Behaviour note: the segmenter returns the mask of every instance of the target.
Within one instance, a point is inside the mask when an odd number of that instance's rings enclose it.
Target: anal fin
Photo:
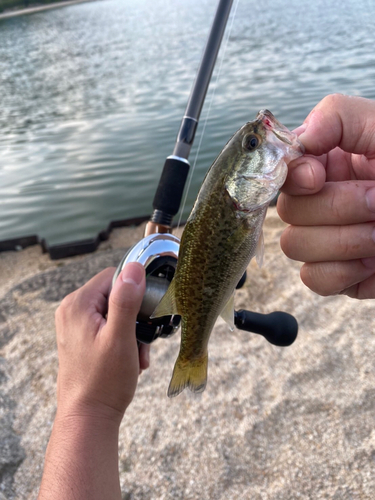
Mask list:
[[[150,317],[150,319],[169,315],[179,314],[176,303],[175,294],[175,283],[173,279],[172,281],[167,290],[167,291],[155,309]]]
[[[231,331],[235,330],[234,329],[234,292],[221,312],[220,315],[224,321],[228,324]]]

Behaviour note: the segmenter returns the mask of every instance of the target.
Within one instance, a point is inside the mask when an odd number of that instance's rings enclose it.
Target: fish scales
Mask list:
[[[182,330],[180,352],[176,362],[168,392],[169,397],[177,395],[187,386],[194,392],[204,391],[207,378],[207,348],[210,335],[217,318],[221,314],[229,323],[233,322],[234,312],[231,300],[235,288],[257,250],[268,205],[284,181],[287,173],[286,161],[301,155],[303,149],[296,136],[277,121],[268,110],[259,113],[255,121],[247,123],[231,138],[206,175],[194,206],[183,232],[175,275],[167,292],[153,314],[154,317],[170,314],[180,314]],[[226,309],[227,303],[231,309],[230,314]]]
[[[242,276],[247,266],[248,261],[255,250],[258,239],[258,235],[256,223],[257,219],[264,217],[265,210],[259,210],[256,215],[252,215],[251,221],[246,218],[237,219],[228,199],[224,205],[221,198],[225,195],[224,191],[217,190],[210,200],[210,204],[202,203],[197,211],[197,217],[187,223],[182,239],[179,260],[181,264],[179,272],[176,276],[176,287],[179,291],[177,305],[182,317],[182,327],[184,331],[188,327],[191,335],[182,337],[181,356],[188,358],[202,356],[207,346],[209,336],[202,337],[202,332],[206,332],[211,330],[218,316],[230,297],[234,288]],[[250,222],[255,222],[253,231],[249,230]],[[223,287],[223,283],[227,283],[228,287]]]

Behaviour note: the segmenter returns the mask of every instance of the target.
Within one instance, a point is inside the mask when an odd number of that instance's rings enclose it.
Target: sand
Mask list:
[[[236,294],[236,307],[265,313],[280,309],[294,314],[300,323],[299,337],[292,346],[283,348],[272,346],[259,336],[239,330],[232,332],[219,320],[213,332],[209,346],[209,378],[206,390],[201,396],[186,391],[170,401],[166,393],[179,344],[179,333],[170,339],[160,339],[152,345],[151,367],[141,375],[135,399],[125,415],[120,434],[120,475],[123,499],[195,499],[240,499],[263,500],[326,499],[344,500],[373,499],[375,495],[375,369],[374,300],[358,301],[342,296],[321,298],[303,286],[299,278],[299,264],[286,258],[279,249],[279,237],[284,227],[273,207],[265,222],[265,263],[261,270],[251,262],[245,287]],[[117,264],[127,248],[141,237],[143,228],[116,229],[94,254],[53,262],[36,245],[20,252],[0,253],[0,499],[36,499],[41,476],[44,454],[54,417],[57,362],[54,328],[54,312],[60,300],[103,268]]]

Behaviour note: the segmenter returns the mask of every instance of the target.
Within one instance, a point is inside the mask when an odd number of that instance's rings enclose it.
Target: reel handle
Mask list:
[[[235,311],[235,326],[239,329],[262,335],[270,343],[277,346],[288,346],[292,344],[297,337],[298,331],[298,324],[296,319],[290,314],[281,311],[277,311],[267,314],[263,314],[252,312],[245,310]]]

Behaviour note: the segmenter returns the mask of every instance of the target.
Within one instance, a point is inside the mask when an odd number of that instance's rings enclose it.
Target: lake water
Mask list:
[[[217,0],[99,0],[35,14],[0,21],[0,240],[35,234],[45,238],[52,244],[93,237],[111,221],[151,214],[152,200],[166,156],[172,153],[175,139],[217,5]],[[328,93],[339,92],[375,98],[375,3],[369,0],[262,0],[239,0],[235,16],[233,7],[226,34],[233,23],[225,53],[223,44],[203,111],[190,161],[194,163],[198,144],[205,129],[183,217],[187,216],[206,171],[230,136],[244,123],[254,118],[259,109],[267,107],[288,127],[297,127],[316,103]]]

